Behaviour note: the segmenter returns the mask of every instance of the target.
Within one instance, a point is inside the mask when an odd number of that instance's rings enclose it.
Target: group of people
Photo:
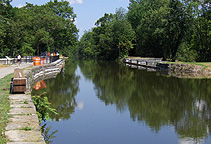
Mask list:
[[[50,52],[45,51],[47,52],[43,52],[39,55],[44,56],[59,56],[59,54],[60,53],[56,52],[50,54]]]
[[[45,51],[44,56],[59,56],[59,53],[58,52],[52,53],[50,55],[50,52],[46,52]],[[20,66],[21,62],[21,55],[19,53],[17,57],[18,66]],[[41,54],[42,54],[42,53],[41,52]]]

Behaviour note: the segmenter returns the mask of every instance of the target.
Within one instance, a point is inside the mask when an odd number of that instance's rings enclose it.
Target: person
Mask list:
[[[17,60],[19,66],[21,61],[21,56],[22,55],[18,54],[17,59]]]

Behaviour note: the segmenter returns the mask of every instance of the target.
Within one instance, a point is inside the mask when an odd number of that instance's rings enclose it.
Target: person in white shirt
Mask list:
[[[18,53],[17,59],[18,65],[20,65],[21,59],[20,53],[19,55]]]

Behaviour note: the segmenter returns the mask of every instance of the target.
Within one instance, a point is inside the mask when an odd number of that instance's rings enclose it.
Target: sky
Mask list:
[[[105,13],[110,13],[114,14],[116,10],[116,9],[121,7],[127,9],[127,8],[129,5],[129,0],[67,0],[73,8],[74,12],[77,16],[75,24],[79,30],[79,36],[80,38],[83,34],[85,30],[87,31],[94,27],[94,23],[100,18],[104,16]],[[26,2],[38,5],[42,5],[50,1],[51,0],[13,0],[10,4],[14,7],[21,7],[25,5],[26,3]]]

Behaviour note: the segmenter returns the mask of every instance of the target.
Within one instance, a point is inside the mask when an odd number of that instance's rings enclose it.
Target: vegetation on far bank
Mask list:
[[[195,65],[199,65],[203,67],[205,69],[209,69],[207,70],[211,71],[211,62],[180,62],[182,61],[170,62],[169,61],[165,63],[170,64],[186,64]]]
[[[1,130],[0,139],[0,143],[3,144],[1,143],[6,143],[7,141],[7,140],[4,133],[5,132],[5,128],[8,121],[9,117],[8,113],[10,108],[9,97],[8,99],[10,88],[10,83],[11,79],[13,76],[13,74],[11,74],[1,79],[0,80],[0,132]]]
[[[85,32],[79,41],[78,38],[78,30],[74,24],[76,17],[69,2],[64,0],[53,0],[41,6],[35,5],[28,3],[23,8],[11,7],[11,0],[0,0],[0,57],[7,55],[13,57],[20,53],[23,55],[38,55],[42,52],[48,51],[53,52],[57,51],[61,54],[71,57],[79,57],[97,59],[119,59],[129,55],[147,57],[162,57],[165,59],[184,61],[211,61],[211,4],[210,0],[150,0],[129,0],[129,5],[127,10],[121,8],[117,9],[115,13],[105,14],[95,22],[95,27],[90,30]]]
[[[153,0],[130,0],[128,9],[127,11],[121,8],[117,10],[115,14],[106,14],[95,22],[96,27],[85,33],[80,40],[78,47],[79,56],[101,59],[114,59],[128,55],[147,57],[162,57],[166,59],[185,61],[211,61],[211,51],[210,47],[211,43],[211,4],[210,0]]]

